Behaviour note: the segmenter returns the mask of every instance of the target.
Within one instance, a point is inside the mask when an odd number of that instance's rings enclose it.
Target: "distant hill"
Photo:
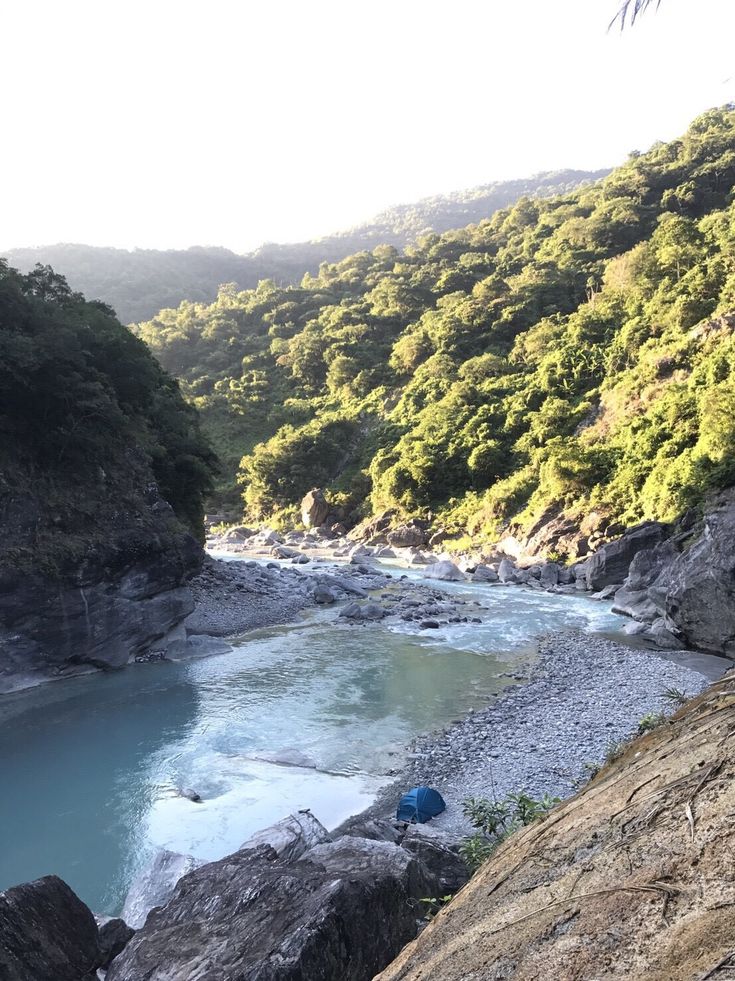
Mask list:
[[[438,195],[381,212],[370,222],[323,238],[295,244],[269,243],[244,256],[220,247],[195,247],[185,250],[122,249],[71,244],[14,249],[4,254],[11,265],[27,273],[38,263],[52,266],[56,272],[66,277],[72,289],[111,305],[124,324],[151,319],[160,309],[177,307],[182,300],[209,303],[215,299],[219,284],[233,282],[241,289],[254,288],[261,279],[274,279],[278,285],[298,284],[306,272],[316,273],[322,261],[333,262],[383,243],[402,248],[428,232],[441,232],[480,221],[524,196],[547,197],[563,194],[606,175],[609,171],[562,170],[540,174],[527,179],[498,182],[446,195]]]

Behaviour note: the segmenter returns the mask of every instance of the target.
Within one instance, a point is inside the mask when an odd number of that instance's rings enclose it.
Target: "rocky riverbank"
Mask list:
[[[383,820],[393,816],[399,794],[408,786],[429,785],[440,790],[448,809],[432,821],[432,826],[457,836],[472,832],[462,810],[463,800],[472,796],[501,800],[506,794],[524,791],[537,799],[547,794],[564,798],[575,792],[605,760],[636,732],[643,718],[673,712],[677,703],[664,694],[674,689],[692,698],[729,668],[728,660],[684,652],[667,654],[635,649],[598,635],[560,631],[539,641],[538,658],[514,678],[521,683],[503,690],[487,708],[473,713],[442,731],[421,736],[408,749],[408,760],[394,782],[382,791],[378,800],[366,813],[345,823],[343,830],[368,818]]]

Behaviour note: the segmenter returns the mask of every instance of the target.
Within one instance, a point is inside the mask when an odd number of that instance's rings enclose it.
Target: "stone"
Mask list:
[[[627,578],[630,566],[636,554],[642,550],[651,548],[664,540],[670,532],[670,527],[660,522],[649,521],[628,529],[622,537],[603,546],[586,561],[585,570],[587,589],[597,591],[608,585],[622,583]]]
[[[498,573],[487,565],[483,564],[480,564],[475,567],[472,577],[473,581],[494,583],[499,581]]]
[[[437,621],[429,619],[420,622],[419,626],[421,630],[428,629],[439,629],[440,625]]]
[[[470,879],[470,873],[460,853],[461,841],[448,833],[425,824],[409,825],[401,844],[403,848],[408,850],[417,857],[427,871],[436,879],[438,892],[434,895],[440,896],[456,892]]]
[[[376,621],[382,619],[389,614],[383,607],[378,604],[373,602],[369,602],[360,608],[360,618],[364,620],[372,620]]]
[[[257,534],[257,532],[245,526],[240,525],[228,529],[222,536],[220,540],[224,544],[242,543],[248,540]]]
[[[427,566],[424,570],[424,575],[428,578],[446,581],[464,581],[466,577],[456,565],[451,561],[447,560],[443,560]]]
[[[255,849],[264,845],[270,846],[279,858],[291,861],[297,860],[314,847],[332,841],[328,831],[314,816],[309,809],[292,814],[271,826],[253,835],[242,845],[241,849]]]
[[[538,577],[541,583],[546,587],[559,584],[560,566],[554,562],[545,562],[540,568]]]
[[[361,619],[361,608],[359,604],[355,602],[351,603],[347,604],[340,610],[339,615],[340,618],[353,619]]]
[[[97,923],[91,911],[61,879],[55,876],[46,877],[0,892],[0,978],[9,981],[80,981],[104,963],[99,943]]]
[[[428,535],[426,529],[415,522],[405,524],[400,525],[387,533],[387,543],[391,546],[400,548],[411,547],[419,547],[428,544]]]
[[[498,578],[501,583],[515,583],[517,580],[517,570],[513,562],[507,558],[503,558],[500,563],[498,569]]]
[[[121,915],[127,924],[135,929],[142,927],[151,909],[164,905],[173,893],[177,883],[182,876],[201,865],[202,862],[189,855],[182,854],[163,849],[159,849],[152,859],[136,876],[127,893]]]
[[[181,880],[165,909],[155,910],[109,969],[106,981],[168,981],[198,978],[220,981],[243,981],[247,978],[263,981],[367,981],[384,968],[416,933],[416,909],[394,867],[384,864],[367,868],[364,864],[342,875],[312,861],[284,862],[266,845],[253,851],[245,850],[191,872]]]
[[[337,598],[333,590],[326,585],[322,584],[317,584],[314,589],[313,596],[315,602],[321,605],[334,603]]]
[[[308,492],[302,500],[300,508],[302,521],[307,528],[315,528],[322,525],[330,512],[330,507],[325,497],[324,493],[321,489],[315,488]]]
[[[113,959],[118,956],[136,932],[124,922],[123,918],[95,917],[98,927],[98,939],[101,955],[99,967],[107,968]]]
[[[276,544],[271,548],[270,553],[272,557],[284,560],[298,557],[301,553],[299,550],[282,544]]]

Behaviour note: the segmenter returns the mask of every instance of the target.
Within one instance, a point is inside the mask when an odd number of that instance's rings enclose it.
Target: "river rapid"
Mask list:
[[[615,633],[622,623],[606,605],[581,596],[562,596],[520,588],[441,583],[448,592],[483,602],[481,624],[451,624],[439,630],[339,622],[336,608],[310,610],[298,624],[253,632],[236,640],[231,653],[185,662],[158,662],[56,683],[0,699],[0,757],[4,791],[0,798],[0,889],[53,872],[63,877],[96,912],[117,913],[133,876],[161,846],[212,861],[236,849],[249,835],[298,808],[308,807],[330,828],[368,805],[403,761],[405,745],[416,736],[441,727],[475,709],[514,680],[509,675],[534,657],[535,638],[548,631],[569,628]],[[203,800],[197,804],[179,795],[182,788],[194,789]]]

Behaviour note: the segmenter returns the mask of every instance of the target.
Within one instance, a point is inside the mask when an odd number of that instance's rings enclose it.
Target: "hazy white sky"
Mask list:
[[[735,99],[735,3],[731,0],[665,0],[625,33],[605,30],[620,0],[129,0],[0,0],[3,147],[0,162],[4,193],[0,248],[63,241],[129,247],[185,247],[195,244],[222,244],[241,252],[265,241],[295,241],[350,226],[388,205],[480,183],[563,167],[596,168],[621,162],[629,152],[678,135],[697,112]]]

